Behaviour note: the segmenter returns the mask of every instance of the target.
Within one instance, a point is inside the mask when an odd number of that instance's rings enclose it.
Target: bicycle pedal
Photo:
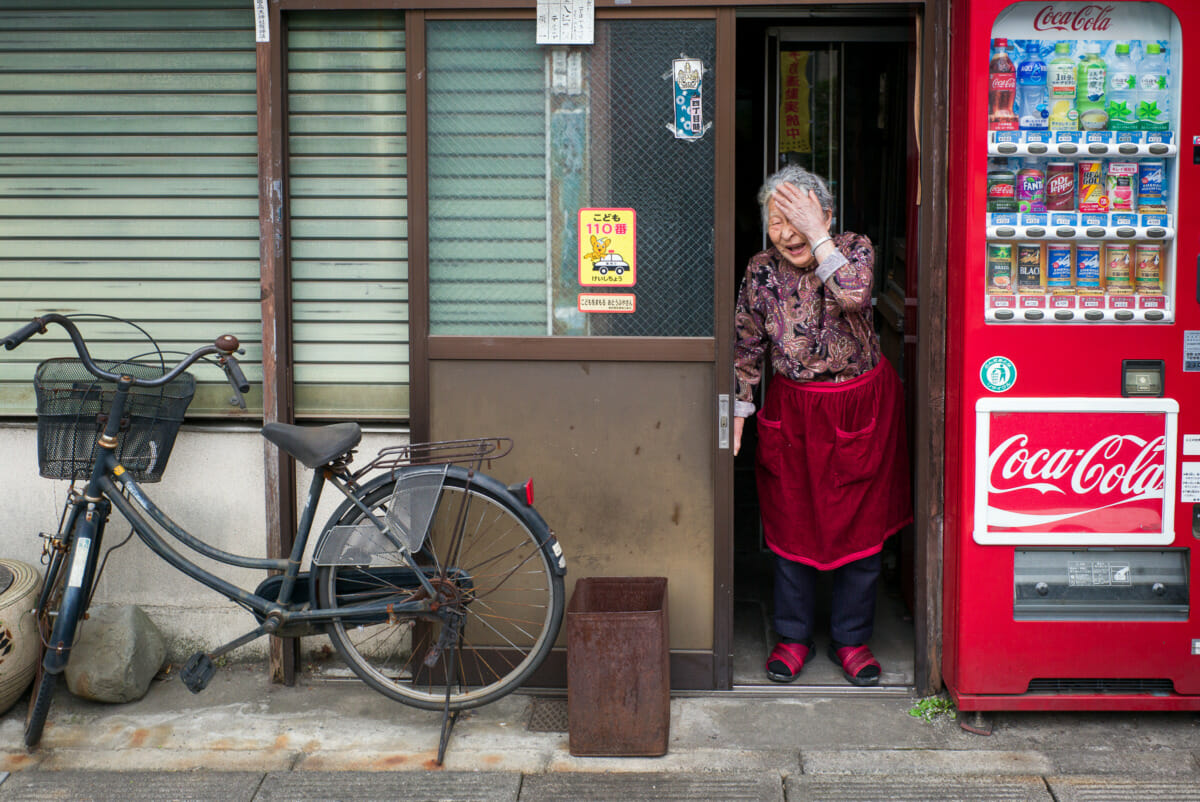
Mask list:
[[[205,689],[215,673],[216,665],[207,654],[198,652],[189,657],[182,667],[180,674],[182,682],[193,693],[198,693]]]

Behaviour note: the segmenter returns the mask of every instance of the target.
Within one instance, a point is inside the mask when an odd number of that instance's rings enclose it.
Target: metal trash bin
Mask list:
[[[577,581],[567,612],[568,711],[569,751],[573,756],[659,756],[668,752],[670,699],[669,645],[666,577],[587,577]]]

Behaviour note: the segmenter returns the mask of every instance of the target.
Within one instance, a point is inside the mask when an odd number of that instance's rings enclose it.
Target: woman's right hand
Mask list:
[[[746,418],[735,416],[733,420],[733,453],[736,457],[740,450],[740,445],[743,431]]]

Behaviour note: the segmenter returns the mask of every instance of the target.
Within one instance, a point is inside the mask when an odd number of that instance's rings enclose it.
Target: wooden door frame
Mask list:
[[[925,695],[941,688],[942,579],[945,387],[948,113],[951,0],[919,0],[902,3],[878,0],[840,5],[905,5],[920,21],[919,133],[921,192],[919,208],[917,390],[915,461],[916,575],[915,579],[916,689]],[[269,0],[270,40],[257,44],[260,237],[264,358],[264,421],[292,421],[290,272],[287,259],[285,81],[282,10],[406,9],[406,50],[411,64],[424,64],[424,23],[427,0]],[[733,393],[731,336],[640,343],[636,338],[605,338],[565,344],[553,341],[504,343],[491,338],[430,338],[428,329],[427,210],[421,199],[427,197],[424,72],[407,70],[409,133],[410,228],[410,423],[413,440],[427,439],[430,430],[429,361],[469,354],[471,358],[600,358],[712,360],[719,375],[728,375],[727,392]],[[714,322],[717,332],[732,332],[734,170],[733,147],[734,62],[736,14],[750,7],[780,5],[763,0],[737,3],[692,0],[686,7],[670,0],[616,12],[623,15],[714,16],[717,22],[716,155]],[[714,642],[713,688],[729,688],[732,680],[733,604],[733,459],[730,450],[718,448],[714,458]],[[293,463],[268,447],[265,457],[267,488],[265,503],[269,533],[292,532],[296,497]],[[502,0],[464,0],[458,8],[531,16],[529,5]],[[295,657],[272,650],[272,676],[287,682],[294,681]],[[267,552],[286,551],[286,543],[270,533]],[[598,17],[615,13],[601,0]],[[827,5],[819,0],[796,6]]]

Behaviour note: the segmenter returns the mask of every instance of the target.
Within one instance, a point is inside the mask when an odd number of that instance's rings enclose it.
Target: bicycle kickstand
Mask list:
[[[461,711],[450,712],[450,702],[453,677],[457,671],[458,646],[451,646],[449,650],[450,654],[447,669],[445,702],[442,713],[442,722],[438,753],[436,761],[436,765],[440,767],[443,765],[444,757],[452,731]]]

